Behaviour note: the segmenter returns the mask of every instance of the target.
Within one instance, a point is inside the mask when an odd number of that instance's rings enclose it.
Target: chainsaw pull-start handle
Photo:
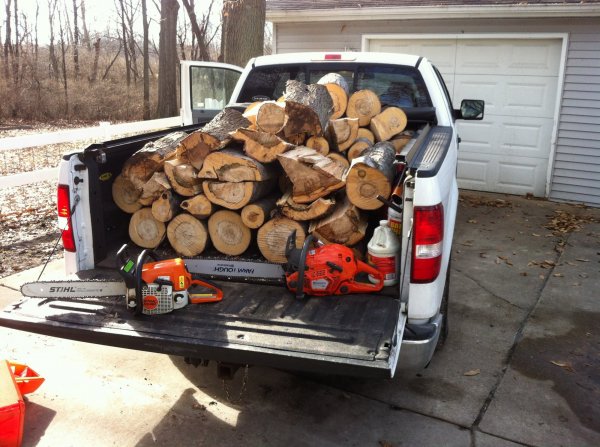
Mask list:
[[[205,280],[192,279],[190,283],[190,287],[188,291],[188,295],[190,303],[195,304],[214,302],[221,301],[223,297],[223,293],[221,289],[215,284]],[[189,292],[189,290],[194,286],[199,286],[211,290],[212,292],[197,293],[193,293]]]
[[[372,266],[364,262],[358,260],[356,261],[358,270],[356,274],[362,273],[366,273],[374,277],[379,281],[375,284],[355,281],[352,286],[352,289],[357,292],[366,292],[381,291],[384,286],[384,278],[383,273]]]

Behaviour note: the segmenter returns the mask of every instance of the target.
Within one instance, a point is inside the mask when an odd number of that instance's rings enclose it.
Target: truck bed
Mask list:
[[[399,311],[399,302],[394,289],[375,295],[362,294],[319,298],[313,297],[299,301],[283,286],[223,282],[216,282],[224,291],[224,300],[217,303],[191,305],[168,314],[152,316],[135,316],[126,310],[124,298],[99,298],[95,299],[44,302],[40,299],[25,297],[0,313],[0,326],[88,342],[202,359],[210,359],[225,362],[257,364],[285,369],[335,373],[350,375],[390,377],[390,349],[397,341],[395,337]],[[98,277],[98,270],[82,272],[86,276]],[[111,271],[101,273],[102,278],[111,278]]]

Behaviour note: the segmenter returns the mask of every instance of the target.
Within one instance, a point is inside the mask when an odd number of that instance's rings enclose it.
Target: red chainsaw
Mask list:
[[[323,245],[311,248],[311,243],[315,240],[312,235],[308,235],[301,250],[296,247],[296,231],[294,230],[289,236],[286,247],[286,257],[288,261],[286,267],[286,282],[289,290],[296,293],[296,299],[302,299],[307,295],[321,296],[334,295],[341,295],[353,293],[370,293],[382,290],[384,283],[383,274],[373,267],[357,259],[352,249],[340,244]],[[377,280],[376,284],[356,280],[361,273],[370,275]],[[303,283],[303,287],[297,286]]]

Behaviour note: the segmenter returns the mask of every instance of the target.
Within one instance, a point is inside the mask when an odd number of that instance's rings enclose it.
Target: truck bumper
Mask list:
[[[413,325],[407,324],[405,330],[399,357],[397,372],[418,372],[428,365],[433,355],[441,332],[442,324],[442,314],[439,314],[433,321],[424,325]]]

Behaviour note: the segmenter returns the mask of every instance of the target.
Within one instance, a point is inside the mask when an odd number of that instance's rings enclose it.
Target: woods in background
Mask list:
[[[250,58],[264,53],[265,0],[230,0],[203,2],[203,9],[192,0],[165,0],[149,2],[145,0],[114,0],[114,13],[105,24],[93,23],[91,28],[87,15],[85,0],[45,0],[44,8],[40,8],[40,0],[34,5],[34,15],[30,10],[24,11],[19,0],[4,0],[4,15],[0,30],[3,40],[0,55],[0,118],[44,120],[133,120],[172,116],[179,114],[178,88],[179,76],[179,59],[221,61],[243,66]]]

